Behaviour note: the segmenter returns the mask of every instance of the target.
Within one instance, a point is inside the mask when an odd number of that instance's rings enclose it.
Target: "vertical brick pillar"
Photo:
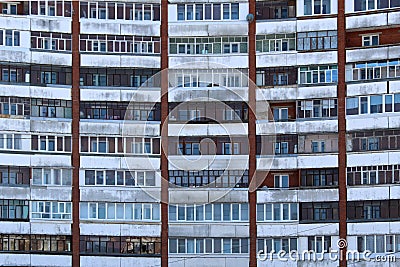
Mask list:
[[[254,21],[249,22],[248,31],[248,57],[249,91],[248,95],[249,111],[248,129],[249,151],[249,190],[248,194],[249,210],[249,229],[250,247],[249,245],[250,253],[249,266],[253,267],[257,266],[256,249],[257,232],[256,215],[256,192],[252,185],[256,185],[258,183],[252,183],[252,179],[255,179],[256,169],[256,118],[255,114],[256,100],[256,89],[255,85],[256,77],[256,57],[255,53],[256,49],[255,34],[256,33],[255,8],[256,0],[249,0],[249,14],[254,15]]]
[[[169,180],[168,175],[168,111],[169,113],[168,104],[168,0],[161,0],[161,26],[160,30],[161,40],[161,129],[160,127],[161,133],[161,173],[161,239],[162,243],[161,252],[161,267],[168,267],[168,208],[169,196],[168,190],[169,186],[168,181]]]
[[[79,183],[80,155],[79,135],[80,105],[80,66],[79,37],[80,33],[79,10],[79,1],[72,1],[72,90],[71,94],[72,100],[72,156],[71,160],[73,169],[72,174],[72,245],[72,267],[80,267],[80,259],[79,244],[80,240],[79,211],[80,196]]]
[[[346,145],[346,110],[345,106],[346,94],[345,71],[346,59],[346,33],[345,10],[345,0],[339,0],[338,3],[337,31],[338,31],[338,84],[337,89],[338,105],[338,109],[339,153],[338,159],[339,175],[339,238],[346,240],[347,236],[347,195],[346,166],[347,166]],[[345,257],[346,253],[346,248],[341,249],[341,255],[342,255],[339,266],[342,267],[347,266],[347,261]]]

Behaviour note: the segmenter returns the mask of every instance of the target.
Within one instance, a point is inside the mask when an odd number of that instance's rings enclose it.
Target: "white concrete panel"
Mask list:
[[[381,234],[388,234],[390,231],[390,223],[388,222],[378,222],[373,222],[353,223],[347,223],[347,234],[350,235],[367,235],[376,234],[374,235]]]
[[[120,236],[121,234],[120,227],[122,226],[119,224],[108,224],[103,222],[95,223],[91,223],[81,222],[84,220],[81,220],[80,227],[80,234],[83,235],[102,236],[100,235],[107,236]],[[85,265],[83,266],[87,266],[89,265]]]
[[[257,101],[264,100],[289,100],[296,99],[297,95],[297,87],[296,85],[294,86],[288,86],[280,87],[268,88],[262,89],[260,88],[256,90],[256,97]]]
[[[20,48],[14,47],[2,46],[2,47],[0,51],[0,61],[8,62],[23,63],[30,63],[31,61],[31,52],[26,48]]]
[[[122,24],[120,20],[116,22],[120,25],[120,34],[123,35],[147,36],[160,36],[160,22],[152,22],[144,21],[124,23],[125,21]]]
[[[85,119],[80,122],[80,133],[82,134],[99,135],[119,135],[121,131],[122,122],[120,121],[99,120],[95,120]]]
[[[50,85],[48,86],[30,86],[29,89],[30,97],[37,98],[60,99],[65,100],[71,100],[71,87],[69,86],[64,86]]]
[[[120,264],[121,258],[119,257],[111,257],[91,256],[81,256],[80,259],[80,266],[84,267],[89,266],[104,267],[108,267],[112,266],[115,267],[119,267],[122,265]],[[140,263],[139,259],[141,259],[140,257],[138,260]],[[141,266],[143,265],[139,265],[137,266]]]
[[[30,194],[29,187],[11,187],[13,188],[2,186],[4,187],[0,187],[0,195],[2,199],[25,199],[29,200],[30,198]]]
[[[112,202],[135,202],[144,203],[142,202],[151,203],[159,203],[159,198],[155,199],[149,194],[155,194],[159,195],[159,189],[149,189],[149,193],[139,187],[134,188],[130,187],[117,187],[103,186],[105,187],[97,186],[85,186],[80,188],[81,196],[81,201],[90,202],[97,202],[101,201]]]
[[[265,67],[269,67],[290,66],[294,66],[298,65],[297,62],[297,52],[293,51],[291,52],[269,53],[257,53],[256,56],[256,65],[258,68]]]
[[[178,68],[182,65],[185,64],[184,68],[188,68],[186,64],[191,64],[195,65],[198,61],[203,63],[206,62],[211,65],[217,66],[218,64],[223,65],[230,68],[247,68],[248,64],[247,55],[243,54],[231,55],[233,54],[225,55],[227,54],[220,55],[222,54],[212,54],[205,56],[200,56],[184,55],[186,56],[178,55],[180,56],[170,55],[169,58],[169,68]]]
[[[388,47],[378,47],[374,48],[366,48],[360,49],[360,48],[348,50],[346,52],[346,62],[350,63],[351,62],[369,61],[376,60],[382,60],[387,59],[388,55],[389,49]]]
[[[332,235],[338,235],[339,231],[339,224],[337,223],[330,223],[322,224],[324,223],[318,224],[314,223],[312,224],[299,224],[298,227],[298,231],[302,234],[300,235],[309,236],[313,236]]]
[[[120,67],[129,68],[154,68],[156,69],[161,68],[161,60],[160,55],[150,55],[152,56],[145,55],[143,56],[139,55],[135,55],[131,56],[121,55],[120,63]]]
[[[308,189],[304,190],[299,190],[298,195],[298,202],[302,203],[305,202],[315,202],[334,201],[339,201],[339,194],[338,189],[319,189],[318,191],[314,189]]]
[[[168,98],[170,102],[177,102],[200,101],[247,101],[248,97],[248,87],[236,87],[227,89],[223,87],[210,88],[206,87],[200,87],[198,88],[170,88],[169,90]]]
[[[299,168],[313,168],[315,167],[315,163],[318,162],[318,167],[321,168],[331,168],[338,167],[338,155],[333,154],[327,155],[320,155],[314,154],[316,155],[298,155],[297,160],[298,169]]]
[[[98,20],[96,19],[81,19],[80,23],[81,33],[82,34],[104,34],[115,35],[119,35],[121,34],[119,21]]]
[[[269,189],[264,189],[257,191],[257,203],[286,203],[291,202],[293,203],[298,202],[298,196],[299,190],[292,190],[282,189],[273,188]]]
[[[299,87],[298,90],[298,94],[297,99],[307,99],[318,98],[316,99],[325,98],[336,98],[337,96],[337,86],[335,85],[327,85],[323,86],[311,86]]]
[[[71,220],[62,220],[64,221],[58,220],[36,220],[32,219],[32,221],[30,225],[31,227],[31,234],[39,234],[58,235],[71,235]]]
[[[169,162],[169,170],[192,170],[215,169],[233,170],[238,169],[246,169],[248,164],[248,155],[218,155],[214,156],[210,155],[202,155],[200,156],[184,156],[186,157],[178,156],[168,156]]]
[[[400,152],[398,151],[392,151],[388,153],[388,160],[390,165],[395,164],[400,164]],[[378,165],[377,163],[376,165]]]
[[[7,96],[26,97],[30,97],[30,87],[26,85],[23,85],[1,84],[1,88],[0,93],[1,96]],[[1,53],[1,49],[0,51]]]
[[[400,80],[397,80],[393,81],[389,81],[389,93],[399,93],[400,91]]]
[[[396,12],[389,12],[388,15],[388,25],[396,25],[400,24],[400,12],[398,11]]]
[[[31,200],[37,200],[56,201],[62,201],[66,202],[71,201],[71,187],[48,187],[44,186],[42,187],[32,187],[31,192]]]
[[[52,65],[71,66],[72,64],[72,54],[70,53],[56,53],[48,52],[36,51],[32,51],[31,54],[31,59],[32,63],[41,64]]]
[[[383,82],[374,82],[364,83],[348,84],[347,87],[347,95],[348,97],[352,96],[363,95],[384,94],[387,92],[387,82],[385,81]]]
[[[384,200],[389,199],[391,198],[390,193],[389,186],[374,186],[372,187],[368,186],[365,186],[361,187],[349,187],[347,190],[347,201],[351,201],[372,200]]]
[[[169,23],[169,37],[183,37],[181,36],[190,37],[199,37],[204,36],[208,37],[217,36],[247,36],[247,31],[248,25],[247,21],[213,21],[213,23],[206,24],[200,21],[194,21],[192,22],[188,21],[183,22]]]
[[[12,154],[0,153],[0,163],[1,161],[2,165],[17,166],[30,166],[30,159],[31,161],[30,155],[14,154]]]
[[[247,203],[248,201],[248,192],[249,191],[244,188],[231,190],[233,189],[227,188],[229,189],[221,190],[210,190],[209,193],[209,202],[228,203]]]
[[[160,89],[154,88],[145,89],[143,88],[138,89],[136,88],[125,88],[121,89],[117,88],[95,87],[86,87],[81,90],[81,101],[127,101],[146,102],[153,103],[160,102]]]
[[[121,101],[131,101],[144,102],[148,102],[153,103],[162,101],[161,100],[161,89],[159,88],[145,88],[141,87],[141,88],[133,90],[131,89],[125,90],[121,90]]]
[[[120,61],[121,59],[120,55],[114,54],[107,54],[101,53],[103,54],[93,53],[89,53],[87,54],[81,54],[81,66],[84,67],[118,67],[122,66]]]
[[[297,56],[297,65],[301,66],[304,65],[318,65],[333,64],[337,64],[337,51],[330,51],[326,52],[318,52],[302,53],[298,53]]]
[[[386,165],[390,164],[389,161],[389,156],[387,152],[371,152],[367,153],[348,153],[347,156],[347,167],[364,166]]]
[[[296,122],[293,121],[289,122],[273,122],[259,121],[256,125],[256,134],[259,135],[265,135],[284,134],[297,133]]]
[[[31,257],[31,266],[35,266],[40,267],[38,266],[49,267],[65,267],[72,266],[72,256],[70,255],[42,255],[32,254]]]
[[[31,232],[30,222],[12,222],[2,221],[1,224],[1,232],[4,234],[13,234],[17,233],[22,234],[30,234]],[[3,255],[1,252],[0,255]],[[0,264],[1,266],[1,262]]]
[[[297,32],[320,31],[333,30],[337,30],[337,22],[336,18],[320,18],[316,19],[298,20],[297,21]]]
[[[121,166],[121,159],[117,157],[113,157],[111,156],[105,157],[103,156],[101,157],[93,155],[94,156],[89,156],[81,155],[80,160],[81,162],[80,167],[83,169],[89,169],[104,168],[105,165],[109,169],[119,169]]]
[[[121,226],[121,236],[138,236],[155,237],[159,237],[161,234],[161,225],[159,224],[124,224],[122,225]]]
[[[142,266],[144,267],[161,266],[161,258],[159,257],[153,257],[155,258],[149,257],[121,257],[120,260],[120,266],[123,267]]]
[[[120,168],[126,169],[141,170],[159,170],[160,168],[160,158],[158,157],[149,157],[147,158],[143,156],[144,157],[125,157],[120,159]],[[95,165],[98,166],[100,165]]]
[[[365,28],[377,26],[383,26],[387,25],[387,13],[381,13],[377,14],[371,14],[365,15],[351,16],[346,18],[346,29],[359,28]]]
[[[372,115],[355,115],[347,116],[346,125],[347,132],[348,131],[371,129],[383,129],[388,128],[389,124],[389,117],[385,116],[383,116],[380,114],[376,114]]]
[[[25,16],[8,16],[2,15],[0,18],[0,24],[3,29],[13,29],[23,31],[27,31],[25,30],[30,29],[30,22],[31,22],[29,18]]]
[[[121,101],[121,91],[118,89],[102,87],[93,87],[87,88],[87,87],[81,89],[81,101]]]
[[[12,118],[1,118],[0,121],[0,131],[9,131],[24,132],[28,132],[30,131],[30,127],[31,121],[28,119],[15,119],[11,117]]]
[[[212,255],[202,256],[200,261],[197,255],[192,255],[189,254],[182,256],[169,255],[169,266],[174,267],[218,267],[247,266],[249,261],[248,256],[240,255],[241,256],[227,254],[217,255]]]
[[[67,134],[71,134],[71,119],[64,119],[44,118],[46,119],[41,118],[37,118],[33,119],[32,117],[30,125],[30,131],[33,133],[38,133],[42,132],[47,133]]]
[[[72,19],[70,18],[64,17],[36,16],[31,16],[31,26],[30,30],[33,31],[55,32],[64,33],[71,33],[71,23]]]
[[[295,33],[296,31],[296,27],[297,21],[293,20],[284,20],[282,21],[257,21],[256,32],[257,35],[262,34],[284,34]]]
[[[400,46],[396,46],[392,45],[394,46],[389,46],[388,60],[389,59],[396,59],[400,57]]]
[[[247,123],[223,123],[221,124],[210,124],[206,125],[190,124],[168,124],[168,130],[169,136],[219,136],[223,135],[224,136],[228,136],[247,135]]]
[[[261,238],[266,237],[284,237],[292,235],[296,235],[298,231],[298,224],[297,222],[293,223],[273,222],[264,223],[258,222],[257,225],[257,237]]]
[[[304,132],[312,133],[333,132],[337,132],[338,130],[338,122],[335,118],[331,120],[306,120],[302,121],[298,120],[296,121],[297,131],[299,133],[306,133]]]
[[[36,154],[31,156],[31,166],[36,166],[49,167],[53,166],[62,167],[67,167],[71,166],[71,155],[66,155],[46,154],[42,153],[40,154]]]
[[[296,169],[297,167],[297,162],[296,157],[279,157],[275,158],[272,156],[265,156],[257,158],[257,169],[259,170],[282,169]]]
[[[17,257],[15,253],[6,254],[8,253],[0,254],[0,265],[3,266],[31,266],[30,255],[28,254],[18,254],[18,256]]]
[[[389,188],[390,192],[389,194],[391,199],[400,199],[400,185],[398,184],[394,184],[396,185],[391,185]]]

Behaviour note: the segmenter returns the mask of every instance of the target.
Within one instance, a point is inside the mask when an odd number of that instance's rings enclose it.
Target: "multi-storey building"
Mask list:
[[[400,82],[400,0],[279,0],[257,1],[253,0],[185,1],[176,0],[54,1],[18,1],[0,1],[0,171],[0,266],[326,266],[397,266],[393,260],[400,260],[399,186],[400,178]],[[342,252],[371,250],[370,258],[387,257],[385,262],[338,258],[338,240]],[[305,252],[322,260],[290,259],[289,251]],[[257,255],[259,251],[270,253],[274,259],[265,261]],[[288,252],[280,260],[278,251]]]

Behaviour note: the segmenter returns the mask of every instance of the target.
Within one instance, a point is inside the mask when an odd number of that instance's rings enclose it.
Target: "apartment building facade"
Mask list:
[[[400,81],[400,0],[295,0],[141,1],[81,1],[0,1],[0,176],[0,266],[366,266],[396,266],[396,259],[400,262],[400,172]],[[334,257],[347,251],[370,252],[369,259],[381,258],[382,262]],[[311,259],[292,258],[307,250]],[[262,260],[263,255],[272,256],[272,260]]]

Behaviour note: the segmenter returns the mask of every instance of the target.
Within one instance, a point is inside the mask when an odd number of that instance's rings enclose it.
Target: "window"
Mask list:
[[[301,211],[300,220],[302,222],[309,222],[330,221],[338,221],[339,217],[338,213],[339,211],[338,206],[338,202],[315,202],[311,203],[301,203],[300,207]]]
[[[295,36],[294,32],[293,34],[279,34],[261,35],[257,35],[256,38],[256,51],[259,52],[272,52],[291,51],[296,50],[295,42],[296,42]]]
[[[352,70],[352,74],[349,73],[347,80],[353,81],[366,80],[381,79],[399,77],[400,75],[400,67],[399,60],[392,60],[388,61],[371,62],[361,63],[355,63],[349,66]]]
[[[292,251],[297,251],[297,238],[258,238],[257,241],[257,252],[262,251],[263,255],[265,254],[263,253],[271,253],[276,254],[280,252],[280,251],[284,251],[287,253],[292,253]]]
[[[61,202],[39,201],[33,201],[31,202],[32,212],[32,219],[55,219],[59,220],[61,219],[66,220],[70,220],[72,217],[72,203],[70,202]]]
[[[362,171],[362,176],[361,183],[364,184],[378,184],[378,178],[377,171],[364,171],[363,173]]]
[[[160,204],[127,203],[123,203],[84,202],[80,202],[80,219],[87,220],[105,220],[140,221],[160,221]]]
[[[151,171],[126,171],[122,170],[118,171],[112,170],[85,170],[85,185],[114,186],[155,186],[155,182],[156,176],[155,172]]]
[[[379,150],[379,138],[375,137],[372,137],[368,138],[362,138],[360,139],[361,143],[361,151],[368,151],[375,150]]]
[[[379,35],[365,35],[367,36],[362,36],[362,46],[375,46],[379,45]]]
[[[275,154],[276,155],[283,154],[287,154],[289,153],[288,149],[289,143],[287,142],[276,142],[275,144],[274,142]]]
[[[400,236],[398,235],[369,235],[367,236],[357,236],[357,250],[362,253],[366,251],[367,250],[371,252],[372,253],[388,253],[399,252],[400,250]]]
[[[273,111],[274,121],[278,122],[283,121],[288,121],[288,108],[273,108]]]
[[[204,170],[202,171],[170,171],[169,174],[170,183],[180,186],[184,187],[195,186],[220,187],[246,187],[248,183],[248,171],[234,170],[212,170],[208,171]]]
[[[224,151],[223,149],[223,154],[226,155],[239,155],[240,153],[240,144],[238,143],[223,143]]]
[[[6,30],[0,29],[0,46],[4,45],[7,46],[20,46],[20,32],[16,30]]]
[[[329,0],[304,0],[304,15],[311,15],[330,14],[331,12],[331,1]]]
[[[35,98],[31,99],[31,116],[34,117],[39,117],[60,118],[72,118],[72,101],[63,100],[47,99],[33,99]]]
[[[372,95],[370,96],[365,96],[349,98],[346,99],[346,114],[348,115],[369,114],[373,114],[387,112],[392,112],[394,108],[393,105],[393,95]],[[396,100],[400,94],[394,94]]]
[[[41,151],[62,152],[71,152],[72,146],[71,137],[69,136],[44,136],[32,135],[31,140],[31,149],[35,151]]]
[[[299,70],[299,76],[300,80],[299,84],[307,84],[328,83],[336,83],[338,79],[338,77],[337,66],[310,66],[306,67],[300,67]]]
[[[27,98],[7,97],[0,97],[0,114],[5,115],[9,115],[10,117],[17,116],[28,116],[30,115],[29,104],[29,99]]]
[[[363,219],[377,219],[381,218],[381,209],[380,205],[364,205],[363,210]]]
[[[287,175],[275,175],[274,178],[274,187],[277,188],[289,188],[289,176]]]
[[[18,4],[12,4],[14,3],[9,4],[7,3],[4,3],[0,4],[1,6],[2,4],[2,14],[15,15],[17,15],[17,8]]]
[[[72,175],[72,170],[70,169],[57,169],[37,168],[33,168],[32,171],[32,181],[33,185],[47,185],[52,186],[56,185],[57,186],[61,185],[65,186],[67,185],[71,185]]]
[[[312,141],[311,143],[311,147],[312,153],[321,153],[325,152],[325,141]]]
[[[216,203],[212,204],[200,205],[169,205],[169,219],[171,222],[178,221],[244,221],[248,221],[249,216],[248,211],[248,204],[246,203],[238,204],[240,203],[224,203],[222,204]]]
[[[297,117],[300,118],[319,118],[336,117],[337,115],[337,99],[315,99],[313,100],[305,100],[297,101]]]
[[[30,171],[28,167],[18,167],[4,166],[0,166],[0,185],[5,186],[15,186],[28,185],[29,187]]]
[[[230,3],[222,4],[222,11],[221,8],[221,4],[198,4],[177,4],[177,20],[180,21],[185,20],[189,21],[194,20],[239,20],[239,3]]]
[[[141,254],[146,255],[161,255],[161,239],[156,237],[146,237],[116,236],[88,236],[80,235],[80,253],[83,255],[110,255],[123,254],[127,256],[132,255],[132,256]]]
[[[22,200],[11,200],[3,199],[1,200],[0,201],[0,220],[28,220],[29,209],[29,205],[28,201]]]
[[[70,254],[71,250],[71,236],[67,236],[33,235],[22,235],[4,234],[0,234],[0,242],[3,246],[0,246],[0,251],[14,251],[36,253],[52,253],[57,252],[57,254]]]
[[[202,37],[190,38],[186,37],[180,38],[169,38],[169,54],[189,54],[193,55],[216,54],[241,53],[247,53],[247,37],[243,37],[239,36],[235,37],[232,36],[228,37]]]
[[[292,18],[296,16],[296,3],[295,1],[273,0],[269,0],[267,1],[256,1],[256,19],[258,20],[275,19],[281,19]]]
[[[21,150],[22,148],[22,136],[19,134],[4,134],[0,133],[0,149],[3,150],[3,149],[10,150]]]
[[[31,32],[31,48],[36,49],[46,50],[63,51],[72,51],[72,41],[71,34],[59,33],[37,32]]]
[[[200,254],[204,253],[211,254],[237,254],[241,253],[246,254],[249,252],[249,246],[247,238],[194,238],[188,239],[178,238],[169,238],[169,253],[174,254]]]
[[[309,237],[308,238],[308,250],[311,251],[315,253],[322,253],[327,252],[329,253],[332,248],[331,243],[331,236],[311,236]]]
[[[298,204],[296,203],[272,203],[270,204],[257,204],[257,221],[263,222],[264,221],[294,221],[298,220]]]
[[[354,0],[354,11],[366,11],[371,10],[382,9],[392,7],[399,7],[400,5],[400,3],[398,1],[394,0],[387,0],[383,1],[379,0]]]
[[[337,31],[320,31],[316,32],[297,32],[297,50],[300,51],[327,50],[328,49],[337,49]]]
[[[334,186],[338,185],[338,169],[312,169],[308,170],[302,170],[301,173],[301,186],[311,186],[315,187],[320,186]]]
[[[259,86],[283,86],[288,85],[297,84],[297,79],[298,73],[297,68],[291,67],[277,67],[275,68],[270,68],[258,69],[256,75],[256,84]]]

